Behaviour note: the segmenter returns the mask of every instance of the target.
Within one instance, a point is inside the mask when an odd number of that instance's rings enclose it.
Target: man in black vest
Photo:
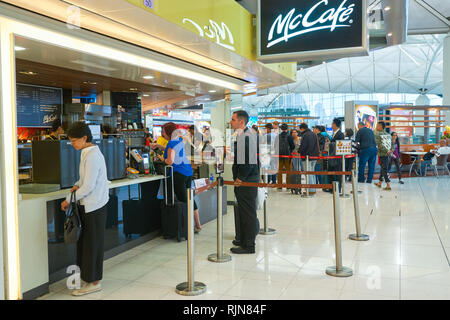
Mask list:
[[[332,137],[330,141],[330,149],[329,156],[336,156],[336,142],[340,140],[345,140],[345,135],[340,129],[341,125],[341,121],[339,119],[335,118],[332,123],[332,127],[333,131]],[[328,159],[328,171],[342,171],[342,159]],[[339,181],[339,193],[341,190],[341,176],[331,175],[328,182]],[[332,189],[324,189],[325,192],[332,192]]]
[[[230,123],[232,128],[237,131],[236,141],[234,143],[234,163],[232,167],[233,179],[237,184],[244,182],[259,182],[258,145],[258,136],[251,130],[246,127],[248,120],[248,113],[242,110],[233,113],[232,118]],[[240,246],[229,249],[236,254],[250,254],[255,253],[255,240],[258,232],[257,207],[256,201],[259,188],[255,187],[235,186],[234,191],[237,202],[237,207],[240,235],[232,244]]]

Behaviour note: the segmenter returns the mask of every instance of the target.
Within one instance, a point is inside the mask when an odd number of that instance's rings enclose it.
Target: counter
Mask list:
[[[70,189],[65,189],[57,191],[41,194],[19,194],[18,213],[19,237],[21,281],[21,290],[24,299],[33,298],[48,292],[49,278],[49,265],[47,220],[47,202],[60,199],[66,197]],[[139,184],[164,179],[163,175],[141,177],[134,179],[124,179],[112,181],[108,187],[111,189]]]

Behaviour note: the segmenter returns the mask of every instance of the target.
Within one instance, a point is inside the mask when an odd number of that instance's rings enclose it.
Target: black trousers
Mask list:
[[[234,192],[236,197],[238,210],[237,211],[239,218],[240,239],[236,239],[241,241],[242,247],[247,248],[255,248],[255,240],[258,232],[257,227],[258,222],[257,217],[256,201],[258,190],[257,192],[257,187],[235,187]]]
[[[396,170],[399,180],[401,180],[401,177],[400,160],[398,157],[394,158],[395,157],[391,157],[391,160],[389,162],[389,172],[392,166],[392,162],[394,162],[396,169]]]
[[[388,176],[388,166],[390,159],[390,157],[388,156],[380,156],[380,163],[381,169],[379,182],[383,181],[383,180],[388,183],[390,180]]]
[[[181,174],[177,172],[174,172],[174,192],[176,196],[176,199],[181,202],[187,203],[187,189],[191,187],[191,185],[193,177],[191,176],[186,176]],[[171,180],[169,177],[168,182],[168,192],[170,196],[171,191]],[[194,210],[198,209],[196,202],[194,200]],[[170,204],[171,198],[169,197],[168,201],[169,201]]]
[[[328,160],[328,170],[326,171],[341,171],[342,169],[342,160],[340,159],[332,159]],[[341,192],[342,182],[342,176],[340,175],[330,175],[329,178],[329,183],[332,184],[334,180],[338,182],[338,189],[339,193]]]
[[[82,232],[77,243],[77,265],[80,267],[82,280],[89,283],[101,280],[102,278],[104,254],[104,233],[106,221],[107,209],[107,204],[101,208],[91,212],[86,213],[84,210],[84,206],[80,206],[81,210],[80,215],[82,226]]]

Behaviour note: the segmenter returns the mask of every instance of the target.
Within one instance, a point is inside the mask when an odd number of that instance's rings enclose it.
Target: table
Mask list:
[[[412,162],[409,173],[409,176],[411,176],[411,173],[412,169],[417,161],[418,166],[420,166],[421,161],[421,157],[427,153],[428,152],[418,151],[411,151],[407,152],[401,152],[404,154],[410,155],[414,155],[418,157]],[[420,167],[419,168],[420,170]]]

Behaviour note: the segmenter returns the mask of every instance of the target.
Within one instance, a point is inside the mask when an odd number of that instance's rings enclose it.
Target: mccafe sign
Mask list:
[[[271,62],[311,60],[359,55],[367,55],[368,42],[366,22],[366,0],[258,0],[258,59],[264,61]]]

